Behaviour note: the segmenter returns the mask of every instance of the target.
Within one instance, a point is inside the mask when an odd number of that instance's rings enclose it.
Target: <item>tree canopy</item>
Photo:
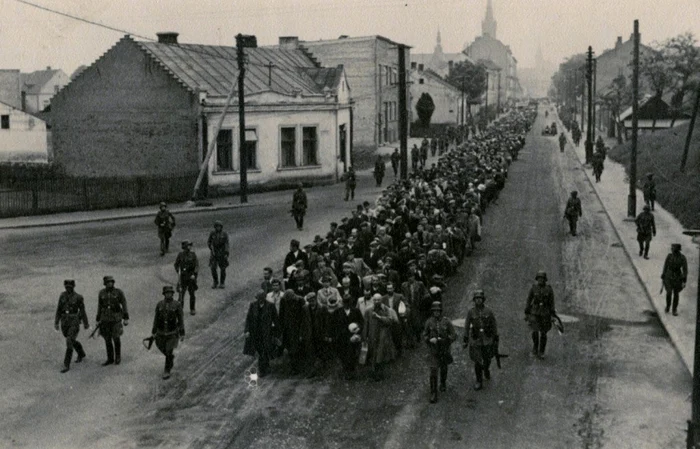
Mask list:
[[[416,104],[416,109],[421,125],[426,128],[429,127],[432,115],[435,109],[435,105],[433,99],[427,92],[423,92]]]
[[[486,87],[486,67],[482,64],[473,64],[468,61],[460,61],[453,65],[452,69],[445,79],[464,92],[470,100],[475,100],[481,97],[485,91]]]

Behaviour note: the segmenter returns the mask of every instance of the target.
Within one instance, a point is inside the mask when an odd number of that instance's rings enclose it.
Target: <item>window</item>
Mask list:
[[[317,154],[317,149],[318,145],[317,138],[317,127],[302,127],[303,141],[303,165],[318,165]]]
[[[296,165],[295,157],[296,147],[296,128],[292,127],[283,127],[281,130],[281,163],[282,167],[295,167]]]
[[[233,170],[233,129],[220,129],[217,138],[217,166],[218,170],[227,171]]]
[[[1,115],[0,118],[0,129],[9,129],[10,127],[10,116],[8,115]]]
[[[246,139],[244,147],[245,149],[245,160],[247,169],[257,169],[257,133],[255,129],[246,129]]]
[[[419,84],[424,84],[424,78],[420,78],[419,80]]]

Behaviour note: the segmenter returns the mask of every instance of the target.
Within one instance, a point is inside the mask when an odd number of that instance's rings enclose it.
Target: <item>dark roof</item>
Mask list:
[[[316,67],[302,68],[301,70],[313,80],[321,91],[325,89],[336,89],[340,81],[343,70],[343,65],[340,65],[336,68],[330,68]]]
[[[52,79],[59,70],[42,70],[36,71],[26,74],[22,74],[22,83],[25,91],[29,94],[36,94],[40,93],[41,88]]]
[[[190,90],[203,90],[211,97],[227,96],[231,88],[231,82],[236,80],[238,73],[235,47],[191,44],[172,44],[153,42],[134,41],[127,35],[125,38],[134,42],[162,66],[168,72]],[[343,67],[322,69],[319,73],[316,63],[301,49],[282,49],[278,47],[245,48],[247,61],[245,77],[245,95],[269,91],[290,95],[294,95],[300,91],[302,95],[322,95],[326,83],[339,77]],[[270,78],[268,66],[272,62],[272,74]],[[319,76],[323,83],[319,86]]]

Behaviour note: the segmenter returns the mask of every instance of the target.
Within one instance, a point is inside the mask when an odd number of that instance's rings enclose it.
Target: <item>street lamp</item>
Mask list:
[[[691,419],[688,423],[687,449],[695,449],[700,448],[700,347],[700,264],[699,266],[697,295],[696,302],[696,316],[695,339],[694,355],[692,400],[691,413]],[[700,245],[700,230],[686,230],[682,233],[693,237],[693,242]]]

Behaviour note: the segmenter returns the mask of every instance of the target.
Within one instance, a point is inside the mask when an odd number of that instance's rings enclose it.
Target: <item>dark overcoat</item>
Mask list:
[[[278,318],[276,309],[274,305],[264,300],[261,302],[256,300],[250,304],[245,324],[245,330],[249,335],[245,342],[243,354],[253,356],[257,353],[264,353],[271,356],[274,352],[277,346],[275,341],[278,337]]]

